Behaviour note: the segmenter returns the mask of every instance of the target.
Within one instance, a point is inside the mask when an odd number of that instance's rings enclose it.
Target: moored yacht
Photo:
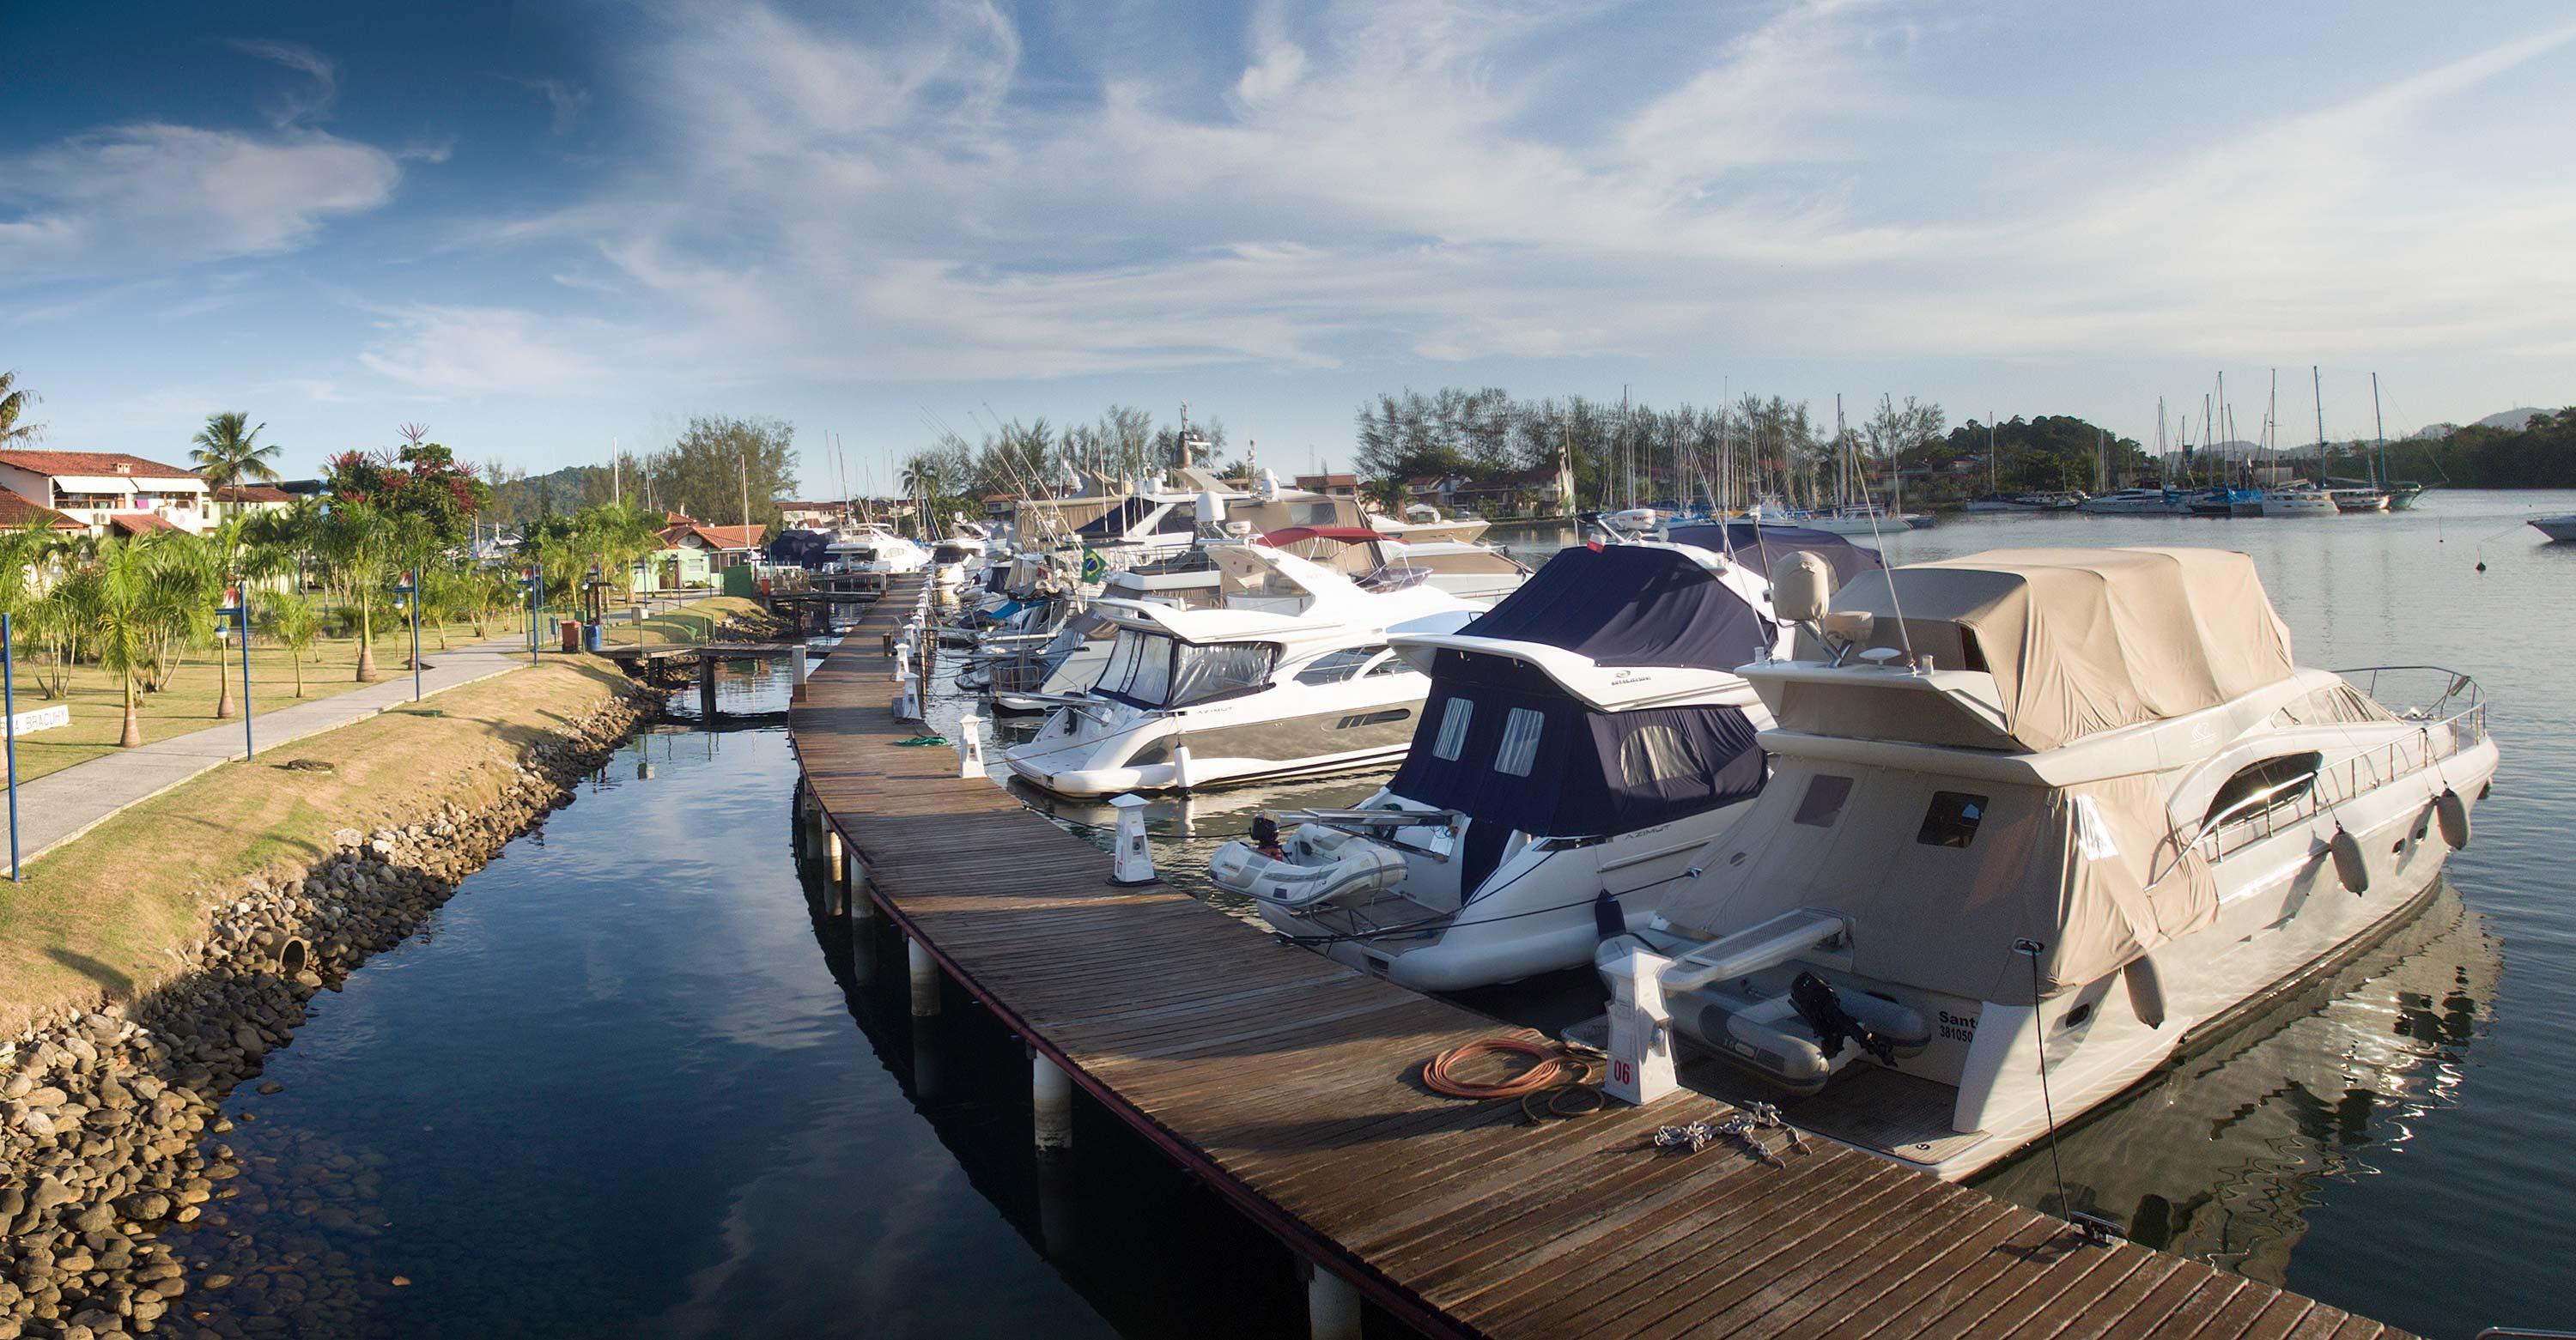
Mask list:
[[[1402,767],[1385,788],[1352,810],[1292,812],[1303,823],[1274,843],[1232,842],[1214,856],[1210,872],[1220,886],[1252,896],[1273,928],[1338,960],[1420,990],[1464,989],[1583,964],[1600,938],[1603,909],[1641,925],[1764,785],[1764,760],[1753,739],[1769,717],[1736,667],[1783,649],[1761,570],[1712,546],[1648,542],[1565,549],[1493,611],[1451,634],[1396,636],[1394,646],[1431,679],[1431,692]],[[1801,543],[1828,551],[1853,569],[1876,565],[1875,555],[1823,534],[1739,524],[1742,556]]]
[[[1382,763],[1401,755],[1430,682],[1388,647],[1396,633],[1454,631],[1482,608],[1416,581],[1374,589],[1281,550],[1244,543],[1220,543],[1203,550],[1219,575],[1217,603],[1199,608],[1128,599],[1097,599],[1090,608],[1117,629],[1098,677],[1086,695],[1060,702],[1036,736],[1005,755],[1013,772],[1044,789],[1075,796],[1206,786],[1328,772]]]
[[[2166,516],[2175,514],[2183,508],[2178,499],[2161,487],[2132,487],[2088,498],[2078,505],[2081,511],[2094,515]]]
[[[2261,500],[2261,515],[2268,518],[2326,516],[2339,514],[2341,510],[2333,496],[2303,479],[2282,486],[2265,488]]]
[[[920,572],[930,563],[930,551],[885,524],[870,522],[838,531],[825,551],[829,561],[825,570],[858,574],[881,585],[887,576]]]
[[[1799,1101],[1800,1124],[1953,1178],[2026,1146],[2060,1123],[2126,1088],[2254,1002],[2396,924],[2431,888],[2497,766],[2474,683],[2449,671],[2331,672],[2296,667],[2287,634],[2244,555],[2193,549],[2007,550],[1861,576],[1825,603],[1815,582],[1785,587],[1779,614],[1800,626],[1795,659],[1745,667],[1778,724],[1761,737],[1774,773],[1760,799],[1639,934],[1605,942],[1597,961],[1618,986],[1654,979],[1678,1035]],[[2421,679],[2420,702],[2394,711],[2374,695]]]

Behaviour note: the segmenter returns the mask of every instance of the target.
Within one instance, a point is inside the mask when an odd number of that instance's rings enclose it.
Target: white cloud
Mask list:
[[[283,130],[327,115],[337,100],[340,79],[335,63],[311,48],[286,41],[238,39],[230,43],[235,49],[306,75],[314,81],[311,89],[285,91],[271,104],[269,115],[273,125]]]
[[[392,157],[373,147],[312,131],[289,131],[272,138],[162,123],[138,123],[79,135],[0,164],[0,211],[18,210],[15,219],[0,213],[0,280],[62,277],[99,271],[142,272],[179,263],[282,252],[302,245],[329,218],[373,210],[388,202],[401,173]]]
[[[576,391],[601,381],[605,367],[597,358],[616,333],[596,322],[554,319],[518,309],[457,305],[419,304],[379,313],[380,339],[358,355],[361,363],[381,375],[437,396],[538,391]]]
[[[2536,173],[2506,198],[2463,187],[2431,126],[2463,92],[2560,49],[2567,32],[2508,42],[2337,105],[2249,123],[2207,152],[2077,145],[1954,90],[1923,56],[1975,19],[1923,0],[1791,0],[1624,31],[1669,59],[1625,61],[1622,9],[1491,0],[1352,0],[1311,12],[1258,6],[1237,65],[1198,85],[1109,54],[1089,95],[1024,98],[1021,39],[981,0],[947,0],[859,39],[759,6],[705,10],[630,68],[630,94],[659,104],[649,168],[573,207],[481,230],[481,242],[578,243],[625,282],[577,281],[651,313],[624,348],[711,380],[1045,376],[1226,363],[1309,369],[1394,345],[1436,359],[1589,355],[1660,357],[1710,342],[1832,357],[2188,353],[2503,345],[2547,348],[2569,337],[2576,262],[2559,241],[2576,217],[2576,190]]]

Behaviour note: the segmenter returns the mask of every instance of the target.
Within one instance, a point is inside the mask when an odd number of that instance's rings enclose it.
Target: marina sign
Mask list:
[[[55,705],[13,715],[9,718],[10,730],[14,735],[23,735],[46,729],[68,726],[71,722],[68,705]]]

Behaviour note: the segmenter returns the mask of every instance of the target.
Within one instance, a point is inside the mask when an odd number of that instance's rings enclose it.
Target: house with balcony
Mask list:
[[[209,485],[193,472],[123,453],[11,449],[0,452],[0,488],[28,502],[73,519],[94,535],[116,534],[135,535],[174,529],[197,534],[214,523]]]

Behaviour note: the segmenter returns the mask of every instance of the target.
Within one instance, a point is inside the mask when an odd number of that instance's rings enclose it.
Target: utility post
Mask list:
[[[245,733],[245,759],[255,756],[250,679],[250,630],[246,582],[238,576],[229,578],[225,594],[226,604],[216,610],[220,627],[225,620],[233,621],[239,633],[241,654],[243,724]]]

